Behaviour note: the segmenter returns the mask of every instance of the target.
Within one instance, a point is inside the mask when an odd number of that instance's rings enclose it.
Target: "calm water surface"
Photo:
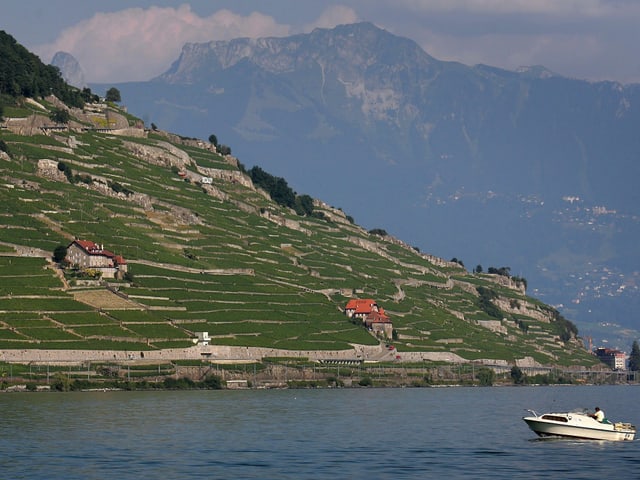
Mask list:
[[[576,479],[633,478],[640,473],[640,442],[597,442],[537,439],[521,419],[527,407],[540,411],[602,406],[610,420],[625,420],[640,426],[640,386],[593,386],[585,387],[464,388],[161,392],[45,393],[0,394],[2,417],[0,424],[0,479],[184,479],[207,478],[308,479],[368,479],[483,478],[502,479],[559,478]]]

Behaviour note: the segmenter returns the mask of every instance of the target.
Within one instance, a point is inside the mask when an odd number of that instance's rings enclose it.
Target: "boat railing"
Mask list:
[[[615,423],[614,424],[614,428],[616,431],[625,430],[631,430],[635,431],[636,427],[633,425],[629,423],[623,422],[617,422]]]

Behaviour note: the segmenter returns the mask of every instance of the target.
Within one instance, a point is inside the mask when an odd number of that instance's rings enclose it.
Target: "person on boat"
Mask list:
[[[593,418],[600,423],[602,423],[605,417],[604,411],[599,408],[600,407],[595,407],[595,413],[588,415]]]

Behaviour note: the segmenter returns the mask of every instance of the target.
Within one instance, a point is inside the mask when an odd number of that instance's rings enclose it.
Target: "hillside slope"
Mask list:
[[[539,67],[508,71],[484,65],[469,66],[435,59],[413,42],[364,22],[282,38],[236,39],[185,45],[180,56],[166,73],[150,81],[117,84],[130,111],[170,131],[206,139],[212,128],[243,162],[256,162],[272,173],[284,176],[298,189],[342,207],[367,228],[384,226],[387,231],[443,258],[458,257],[469,266],[506,264],[526,275],[537,296],[575,320],[584,334],[610,346],[625,350],[640,330],[635,313],[640,307],[640,256],[636,247],[640,224],[638,188],[640,140],[636,130],[640,119],[640,86],[565,78]],[[485,241],[472,241],[481,233]]]
[[[0,152],[0,264],[0,345],[4,359],[23,351],[104,350],[170,357],[172,353],[190,351],[194,354],[271,356],[303,354],[315,358],[393,359],[397,361],[440,360],[455,362],[482,360],[493,363],[585,365],[594,363],[576,336],[575,327],[551,308],[530,297],[509,277],[468,273],[457,264],[426,255],[389,236],[372,234],[352,223],[346,213],[315,200],[313,214],[303,217],[271,200],[266,192],[256,188],[234,158],[217,154],[213,144],[140,127],[142,123],[111,105],[86,105],[84,109],[71,109],[69,125],[56,125],[49,119],[46,112],[62,106],[52,97],[44,101],[25,101],[18,106],[4,109],[5,121],[0,133],[6,152]],[[69,245],[75,239],[90,240],[127,259],[127,280],[94,279],[93,272],[68,268],[63,272],[50,261],[56,247]],[[350,321],[342,311],[350,298],[373,298],[393,321],[395,352],[383,346],[392,339],[375,337],[358,321]],[[192,345],[197,332],[209,332],[211,345]]]

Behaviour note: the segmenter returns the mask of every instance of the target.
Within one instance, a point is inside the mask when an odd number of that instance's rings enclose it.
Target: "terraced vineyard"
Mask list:
[[[356,345],[372,346],[392,341],[402,356],[415,352],[452,353],[464,360],[489,359],[511,362],[528,357],[542,364],[588,365],[594,362],[573,334],[561,340],[567,326],[555,319],[553,310],[494,275],[471,275],[458,265],[422,254],[392,237],[369,234],[340,211],[316,200],[313,215],[304,217],[273,202],[265,192],[255,188],[233,158],[220,156],[210,144],[155,131],[135,129],[115,133],[77,128],[27,135],[1,128],[0,137],[10,151],[0,161],[0,349],[130,350],[145,351],[192,346],[197,332],[208,332],[214,345],[264,347],[288,350],[345,351]],[[73,239],[91,240],[127,258],[129,280],[102,282],[76,276],[69,267],[64,273],[51,262],[52,251],[60,245],[68,246]],[[362,326],[349,320],[342,310],[351,297],[374,298],[390,317],[396,334],[394,339],[376,338]],[[493,292],[501,315],[490,314],[479,304],[478,285]],[[12,112],[17,118],[35,111]],[[112,115],[125,115],[111,106]],[[65,177],[63,166],[73,173]]]

